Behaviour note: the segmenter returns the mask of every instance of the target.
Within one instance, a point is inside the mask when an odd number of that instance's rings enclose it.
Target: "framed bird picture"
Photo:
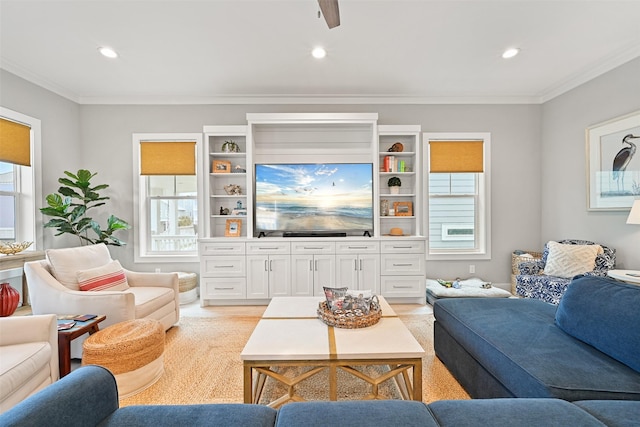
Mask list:
[[[588,210],[601,210],[622,211],[630,209],[634,200],[640,197],[640,146],[640,110],[632,113],[594,125],[586,129],[587,162],[587,186]]]

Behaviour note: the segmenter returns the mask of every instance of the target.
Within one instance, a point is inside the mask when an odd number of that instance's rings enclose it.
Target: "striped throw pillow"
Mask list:
[[[124,270],[118,261],[112,261],[107,264],[96,268],[78,271],[76,274],[79,285],[80,291],[101,291],[105,290],[114,291],[123,291],[129,289],[129,287]]]

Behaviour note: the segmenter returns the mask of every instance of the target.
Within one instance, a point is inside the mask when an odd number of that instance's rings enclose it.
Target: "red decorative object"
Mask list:
[[[5,317],[9,316],[13,314],[17,308],[19,301],[20,297],[19,292],[15,289],[8,283],[2,283],[0,286],[0,317]]]

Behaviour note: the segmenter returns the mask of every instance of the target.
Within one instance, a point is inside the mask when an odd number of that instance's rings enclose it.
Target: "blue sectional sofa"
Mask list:
[[[448,299],[436,301],[434,305],[435,324],[434,331],[434,352],[473,398],[560,398],[568,401],[589,400],[640,400],[640,287],[597,276],[576,276],[557,306],[535,299]]]
[[[490,425],[494,427],[536,426],[626,427],[637,426],[640,402],[626,401],[590,401],[571,403],[557,399],[513,399],[440,401],[429,404],[413,401],[355,401],[290,403],[277,410],[264,406],[245,404],[159,405],[133,406],[118,408],[118,397],[115,379],[108,370],[97,366],[87,366],[78,369],[54,384],[27,399],[0,416],[0,426],[7,427],[40,426],[55,427],[126,426],[149,426],[156,427],[169,426],[316,427],[324,426],[381,427],[433,427]]]

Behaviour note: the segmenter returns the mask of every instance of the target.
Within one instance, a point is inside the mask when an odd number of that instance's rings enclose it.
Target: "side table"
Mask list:
[[[617,270],[609,270],[607,274],[610,277],[622,281],[629,283],[640,285],[640,270]]]
[[[76,321],[76,324],[72,328],[58,331],[59,370],[61,378],[70,373],[71,369],[71,356],[70,345],[73,340],[87,333],[92,334],[99,331],[99,326],[98,324],[106,319],[106,315],[100,315],[95,318],[84,322]],[[58,319],[58,324],[62,323],[69,322],[69,319]]]

